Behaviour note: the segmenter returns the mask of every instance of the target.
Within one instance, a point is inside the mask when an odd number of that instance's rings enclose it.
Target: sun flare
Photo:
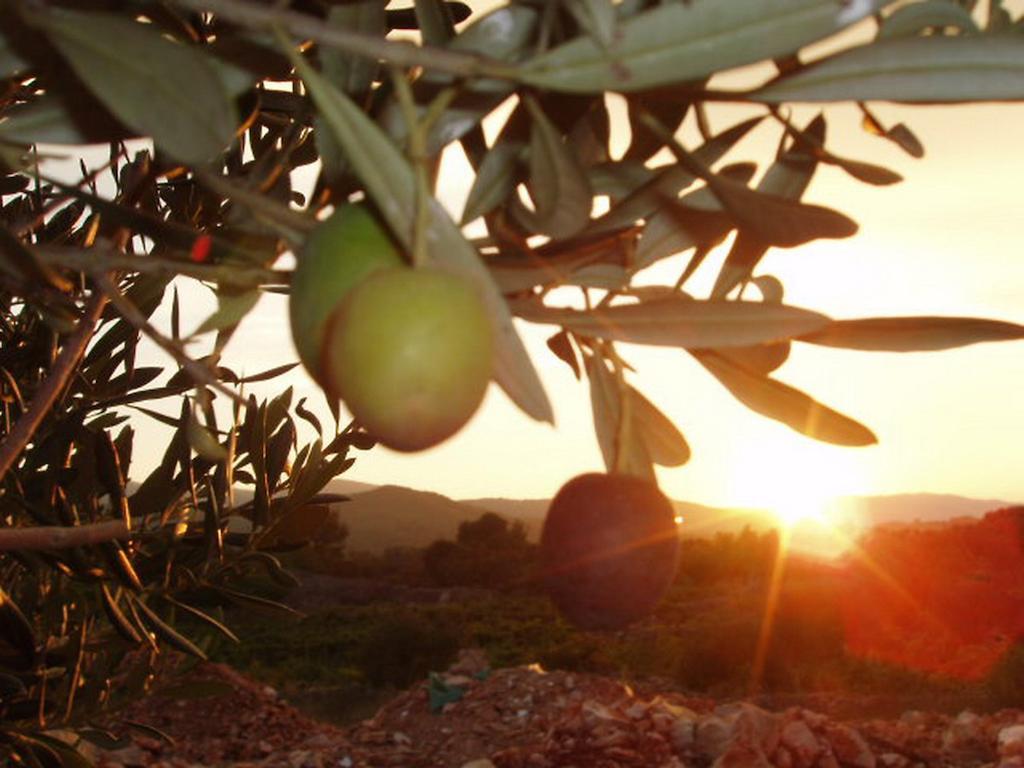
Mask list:
[[[826,446],[796,442],[787,450],[769,454],[752,446],[737,451],[735,458],[735,489],[743,494],[739,500],[742,505],[766,510],[786,536],[787,544],[792,548],[830,557],[841,554],[849,548],[850,539],[856,528],[854,517],[855,512],[841,498],[863,493],[865,484],[861,467],[842,452]]]

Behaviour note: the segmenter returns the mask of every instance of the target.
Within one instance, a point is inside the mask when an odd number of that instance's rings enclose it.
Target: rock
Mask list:
[[[726,751],[731,741],[732,735],[732,730],[729,723],[722,718],[712,715],[701,719],[696,723],[694,743],[697,753],[706,758],[714,760]]]
[[[692,718],[679,717],[672,720],[670,728],[670,738],[672,743],[678,751],[685,752],[690,751],[695,746],[696,740],[696,721]]]
[[[911,761],[904,756],[893,752],[886,752],[878,756],[878,764],[884,768],[909,768]]]
[[[991,745],[987,736],[984,721],[979,715],[969,711],[963,711],[953,720],[942,734],[942,748],[945,753],[961,762],[986,762],[993,757]]]
[[[750,744],[737,743],[730,746],[713,764],[712,768],[773,768],[772,764],[760,749]]]
[[[876,768],[877,761],[868,744],[861,734],[851,727],[840,724],[830,724],[825,729],[825,737],[838,761],[845,768]]]
[[[794,720],[787,723],[782,729],[780,735],[781,744],[786,747],[792,757],[794,768],[812,768],[822,751],[821,745],[814,733],[807,724],[800,720]]]
[[[477,759],[464,763],[460,768],[495,768],[494,763],[488,759]]]
[[[1017,724],[1002,728],[998,733],[997,738],[997,747],[1000,758],[1006,758],[1016,756],[1024,756],[1024,724]]]

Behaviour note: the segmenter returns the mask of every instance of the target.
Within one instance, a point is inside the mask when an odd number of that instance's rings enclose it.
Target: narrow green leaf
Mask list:
[[[182,635],[158,616],[145,602],[138,598],[131,598],[145,621],[159,638],[175,649],[197,657],[203,660],[207,660],[206,654],[190,640]]]
[[[0,79],[6,79],[14,76],[29,69],[29,64],[14,48],[10,43],[6,35],[0,32]]]
[[[783,340],[824,328],[830,322],[826,316],[801,308],[745,301],[699,301],[677,294],[666,298],[599,308],[588,311],[548,307],[535,300],[519,300],[512,303],[517,315],[531,322],[559,325],[581,335],[640,344],[694,348],[729,346],[745,346]]]
[[[357,99],[369,91],[379,66],[375,60],[353,54],[331,46],[323,46],[319,54],[323,67],[323,75],[336,87]],[[326,19],[328,25],[355,32],[378,36],[382,39],[387,35],[386,0],[358,0],[341,4],[332,4],[329,8]]]
[[[211,627],[235,643],[239,643],[240,641],[237,635],[229,628],[221,622],[208,614],[192,606],[182,602],[168,595],[162,595],[163,599],[169,602],[175,606],[201,622]]]
[[[411,244],[416,207],[414,172],[409,164],[390,140],[356,104],[328,84],[303,58],[289,50],[297,70],[305,82],[321,114],[343,147],[350,148],[350,159],[368,194],[378,206],[392,231],[407,249]],[[495,333],[495,379],[511,398],[525,413],[538,420],[553,422],[553,410],[530,358],[514,327],[505,301],[480,257],[437,201],[431,198],[426,240],[430,259],[438,265],[459,273],[475,282],[488,309]]]
[[[692,353],[738,400],[755,412],[783,423],[796,431],[818,440],[839,445],[852,446],[863,446],[877,443],[877,438],[867,427],[823,405],[804,393],[779,381],[748,371],[728,361],[711,350]]]
[[[0,139],[13,143],[22,144],[42,143],[64,145],[76,145],[99,141],[101,137],[86,134],[73,118],[62,101],[53,95],[45,94],[23,104],[15,104],[4,109],[4,119],[0,124]],[[112,134],[108,138],[112,140],[122,137]]]
[[[609,90],[627,92],[700,79],[721,70],[794,54],[803,46],[830,35],[856,20],[843,13],[843,7],[832,0],[749,0],[724,3],[713,0],[697,0],[685,3],[667,3],[624,20],[619,37],[605,51],[589,37],[580,37],[532,59],[521,69],[520,76],[530,85],[564,91],[597,93]]]
[[[763,88],[748,95],[751,100],[773,103],[797,101],[814,102],[883,100],[926,103],[1024,99],[1024,37],[1017,35],[973,35],[960,37],[936,36],[889,39],[853,48],[773,81]]]
[[[584,228],[588,222],[592,204],[592,194],[587,176],[575,153],[567,146],[551,121],[533,98],[527,98],[525,103],[532,118],[529,157],[530,177],[529,190],[535,206],[535,215],[528,217],[531,229],[559,240],[570,237]]]
[[[236,326],[257,304],[261,296],[261,292],[257,289],[253,289],[242,292],[229,292],[222,289],[217,293],[218,309],[203,321],[193,334],[194,337],[211,331],[226,329]]]
[[[800,341],[821,345],[861,350],[903,352],[944,350],[978,343],[1024,339],[1024,325],[1001,321],[962,317],[897,317],[834,321],[820,330],[798,337]]]
[[[201,424],[196,417],[192,416],[189,420],[187,430],[188,441],[193,450],[201,457],[214,461],[221,461],[227,458],[227,450],[206,427]]]
[[[510,197],[516,187],[517,167],[525,153],[526,145],[521,141],[511,139],[497,141],[483,158],[469,193],[462,217],[462,223],[466,224],[481,216],[490,212]]]
[[[157,145],[179,160],[190,163],[201,163],[219,154],[232,140],[238,122],[234,107],[216,70],[197,47],[170,41],[153,25],[136,23],[123,16],[93,12],[80,12],[50,7],[41,12],[34,6],[32,22],[41,28],[82,80],[113,114],[129,126],[153,138]]]

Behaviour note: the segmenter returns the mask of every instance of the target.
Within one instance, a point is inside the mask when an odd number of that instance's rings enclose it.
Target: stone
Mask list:
[[[696,743],[696,734],[697,724],[695,720],[690,718],[681,717],[672,719],[670,727],[670,737],[672,743],[678,751],[690,751]]]
[[[732,745],[713,762],[712,768],[773,768],[771,763],[760,749],[753,745],[740,743]]]
[[[825,730],[825,737],[838,761],[845,768],[876,768],[877,762],[867,742],[859,732],[848,726],[840,724],[830,724]]]
[[[997,738],[997,747],[1000,757],[1005,758],[1020,755],[1024,755],[1024,724],[1017,724],[1002,728],[998,733]]]
[[[712,715],[701,719],[696,723],[695,731],[694,744],[697,752],[706,758],[713,760],[717,758],[727,750],[732,737],[732,730],[729,723],[721,717]]]
[[[795,768],[812,768],[822,751],[821,745],[814,733],[807,724],[800,720],[794,720],[787,723],[782,729],[780,735],[780,742],[791,754]]]
[[[461,768],[495,768],[494,763],[490,760],[485,758],[483,759],[478,759],[467,762],[462,765]]]

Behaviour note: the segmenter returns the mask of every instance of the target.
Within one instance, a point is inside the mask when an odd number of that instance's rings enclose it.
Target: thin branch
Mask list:
[[[23,550],[46,550],[67,548],[127,539],[129,535],[128,527],[123,520],[113,520],[104,522],[67,527],[63,526],[40,526],[21,528],[0,529],[0,551]]]
[[[82,272],[99,267],[110,270],[121,270],[147,274],[182,275],[199,280],[213,281],[222,284],[233,284],[242,286],[287,284],[290,280],[290,272],[238,264],[206,264],[149,255],[142,256],[126,254],[111,248],[96,247],[87,249],[64,246],[34,246],[32,250],[43,264],[56,265]]]
[[[68,338],[56,359],[47,377],[33,397],[28,409],[21,416],[0,446],[0,481],[2,479],[35,433],[46,414],[50,411],[71,376],[94,333],[96,325],[107,303],[106,297],[98,293],[92,297],[74,333]]]
[[[466,77],[481,76],[515,80],[516,68],[480,55],[429,46],[419,46],[403,41],[392,41],[330,25],[310,15],[239,0],[174,0],[175,4],[197,11],[208,11],[233,22],[252,28],[266,28],[276,25],[283,27],[293,34],[355,55],[404,67],[420,67]]]

